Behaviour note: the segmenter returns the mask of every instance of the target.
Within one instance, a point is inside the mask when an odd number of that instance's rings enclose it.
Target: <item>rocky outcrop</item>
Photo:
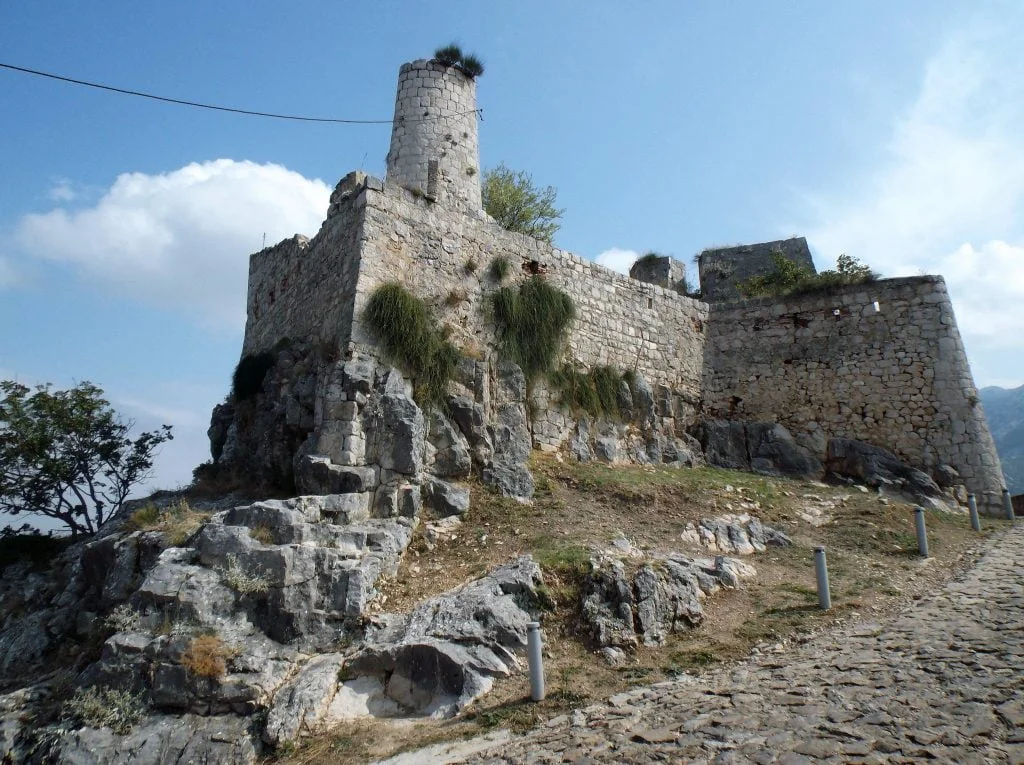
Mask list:
[[[885,449],[857,440],[842,438],[831,438],[828,443],[826,465],[829,471],[837,476],[850,478],[875,488],[887,487],[897,491],[905,491],[913,495],[935,497],[943,493],[935,481],[925,473],[910,466]]]
[[[761,474],[801,478],[818,478],[822,473],[822,464],[812,451],[798,443],[786,428],[777,423],[753,422],[709,419],[702,421],[696,429],[697,436],[703,449],[707,463],[717,467],[752,471]]]
[[[688,631],[703,621],[702,599],[724,587],[736,588],[743,578],[754,576],[756,572],[751,566],[734,559],[722,556],[713,558],[693,557],[677,553],[653,556],[644,560],[632,573],[626,560],[608,553],[601,553],[592,558],[592,569],[583,586],[581,615],[596,646],[623,649],[635,648],[641,642],[645,645],[662,645],[669,633]]]
[[[701,519],[697,522],[688,522],[680,536],[681,541],[713,551],[727,554],[750,555],[756,552],[764,552],[768,546],[789,546],[793,543],[788,536],[779,530],[763,525],[760,520],[747,514],[740,514]]]

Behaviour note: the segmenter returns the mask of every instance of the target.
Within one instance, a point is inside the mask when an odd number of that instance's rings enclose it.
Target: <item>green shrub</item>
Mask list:
[[[63,716],[94,728],[110,727],[115,733],[122,735],[128,734],[145,712],[145,705],[141,696],[130,691],[96,687],[77,690],[72,698],[63,705]]]
[[[869,282],[879,278],[876,273],[853,257],[843,254],[838,257],[836,270],[826,270],[816,274],[810,269],[790,260],[781,252],[774,252],[772,256],[773,270],[766,274],[759,275],[737,285],[741,293],[747,297],[798,295],[829,290],[845,286]]]
[[[448,45],[440,47],[434,51],[434,60],[446,66],[452,66],[458,63],[463,57],[461,47],[453,43]]]
[[[613,366],[598,366],[585,373],[565,364],[560,369],[551,374],[550,380],[553,388],[558,392],[561,402],[575,411],[585,412],[595,417],[605,417],[616,418],[620,416],[620,409],[618,397],[619,388],[625,377]]]
[[[482,75],[484,71],[484,66],[479,57],[474,54],[463,55],[459,64],[460,69],[470,78],[475,78]]]
[[[254,355],[246,355],[239,362],[234,371],[232,381],[232,396],[236,402],[250,399],[262,392],[264,381],[268,372],[272,369],[276,362],[276,357],[274,353],[265,352]]]
[[[501,283],[507,276],[511,269],[511,265],[507,258],[503,256],[498,256],[491,262],[490,269],[490,274],[495,281]]]
[[[415,398],[421,406],[440,405],[444,400],[448,384],[454,373],[459,359],[459,352],[442,334],[425,302],[413,295],[398,283],[387,283],[377,288],[370,297],[364,315],[367,324],[387,359],[413,380]]]
[[[636,262],[643,265],[648,265],[659,260],[665,256],[653,251],[651,251],[640,257]]]
[[[552,371],[560,353],[562,343],[575,316],[575,307],[570,297],[545,281],[539,276],[535,276],[516,287],[501,288],[494,294],[493,303],[495,319],[499,333],[499,346],[501,353],[521,367],[529,384],[540,375]]]

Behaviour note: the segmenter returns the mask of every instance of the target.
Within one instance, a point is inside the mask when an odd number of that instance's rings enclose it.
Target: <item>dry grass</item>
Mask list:
[[[134,512],[125,523],[125,531],[160,531],[170,546],[180,546],[210,519],[211,513],[194,510],[184,499],[165,508],[159,508],[154,505],[149,505]]]
[[[367,721],[339,727],[334,733],[305,742],[283,759],[289,763],[302,763],[363,762],[442,740],[454,740],[501,726],[520,731],[567,710],[596,702],[627,688],[668,679],[682,672],[695,673],[746,656],[755,645],[783,643],[850,618],[881,615],[936,587],[968,562],[981,537],[971,532],[967,516],[928,512],[931,559],[917,558],[912,506],[851,487],[835,487],[710,468],[693,470],[663,467],[580,465],[537,456],[532,467],[539,487],[533,505],[526,506],[474,487],[471,509],[460,528],[429,551],[422,536],[415,539],[395,579],[383,587],[382,610],[405,611],[421,600],[475,578],[518,555],[530,552],[541,564],[553,606],[544,618],[548,699],[540,704],[530,703],[528,678],[523,674],[496,683],[494,689],[453,721]],[[588,549],[623,535],[645,551],[687,550],[679,536],[688,521],[746,511],[790,534],[795,545],[747,557],[759,574],[740,589],[724,591],[704,601],[705,621],[693,631],[672,636],[663,648],[638,648],[624,667],[611,667],[578,632],[576,599],[579,574],[587,567]],[[821,543],[827,546],[834,608],[825,613],[817,610],[812,547]],[[833,520],[817,528],[802,518],[809,507],[829,506]],[[986,534],[1002,524],[987,518],[982,525]]]
[[[268,526],[264,524],[259,524],[250,529],[250,537],[261,544],[275,544],[275,537],[272,529]]]
[[[197,676],[212,679],[219,679],[226,674],[228,661],[238,655],[238,649],[227,645],[218,635],[207,634],[198,636],[192,639],[181,658],[181,664],[193,674]]]

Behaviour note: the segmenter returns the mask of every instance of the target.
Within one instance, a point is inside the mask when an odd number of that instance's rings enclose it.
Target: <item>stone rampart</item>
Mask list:
[[[269,350],[282,340],[307,340],[340,348],[348,342],[359,259],[359,238],[362,227],[362,198],[367,176],[354,172],[340,183],[332,196],[330,209],[319,233],[311,240],[298,235],[250,256],[246,324],[242,355],[254,354]]]
[[[741,296],[737,286],[753,277],[771,272],[774,268],[773,256],[779,254],[814,273],[816,269],[805,237],[794,237],[790,239],[729,247],[705,249],[698,257],[698,264],[702,298],[710,303],[737,299]]]
[[[712,304],[704,358],[704,412],[709,416],[740,420],[781,422],[822,453],[826,436],[842,436],[874,443],[927,470],[945,463],[955,468],[968,488],[978,494],[1001,491],[1002,483],[998,457],[980,404],[943,278],[934,276],[883,280],[824,293],[779,299],[764,299]]]
[[[495,328],[489,312],[488,296],[500,286],[513,285],[538,273],[572,298],[578,313],[566,345],[565,360],[585,368],[603,364],[638,372],[650,382],[690,396],[695,404],[700,395],[702,354],[708,306],[669,289],[631,279],[571,253],[502,228],[482,212],[474,216],[461,214],[388,184],[383,192],[366,192],[365,223],[352,340],[370,350],[373,341],[359,318],[371,292],[386,281],[399,281],[434,307],[441,322],[450,328],[453,342],[475,356],[491,356],[496,346]],[[511,265],[509,276],[499,285],[490,271],[496,258],[503,258]]]

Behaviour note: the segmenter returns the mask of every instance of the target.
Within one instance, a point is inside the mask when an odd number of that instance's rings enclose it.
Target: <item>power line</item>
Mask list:
[[[4,63],[0,63],[0,68],[82,86],[174,104],[244,115],[308,122],[346,124],[393,124],[396,120],[360,120],[289,115],[249,110],[178,99],[86,81],[55,74]],[[402,122],[422,122],[464,115],[483,111],[478,109],[449,114],[425,115],[420,118],[407,119],[403,117]]]

